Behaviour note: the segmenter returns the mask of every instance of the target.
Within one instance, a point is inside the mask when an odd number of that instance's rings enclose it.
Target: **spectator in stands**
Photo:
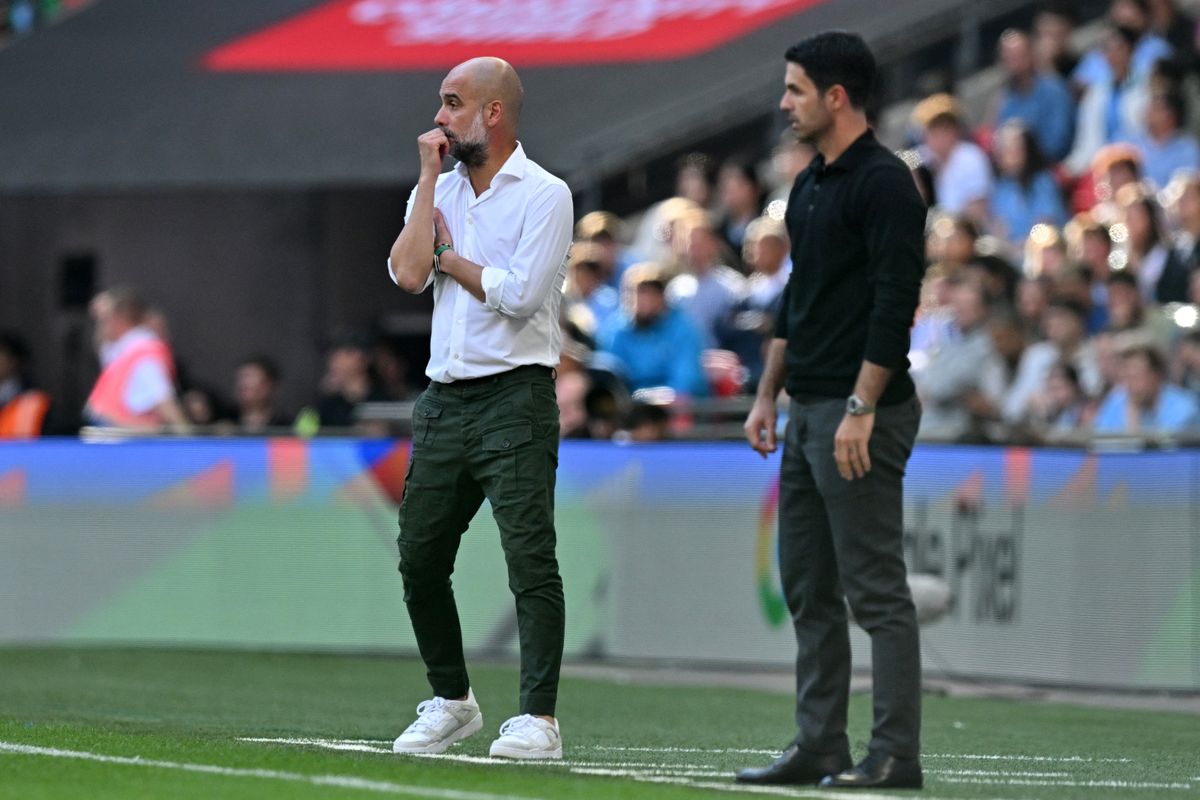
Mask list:
[[[962,274],[979,281],[991,300],[1011,305],[1015,303],[1017,288],[1021,279],[1020,274],[1008,260],[996,254],[979,254],[961,270]]]
[[[718,329],[745,294],[745,280],[738,272],[719,262],[722,245],[708,214],[704,212],[694,212],[684,220],[681,241],[685,243],[683,272],[671,280],[667,290],[667,301],[688,315],[699,332],[704,348],[719,347]]]
[[[270,428],[285,428],[291,424],[291,419],[279,410],[277,396],[280,377],[280,371],[275,361],[268,356],[257,355],[244,358],[236,367],[234,392],[237,407],[235,421],[237,428],[241,433],[259,435],[266,433]]]
[[[773,335],[780,302],[791,271],[788,236],[785,224],[780,220],[764,216],[752,222],[747,228],[743,250],[744,261],[752,272],[746,284],[746,292],[727,317],[718,326],[718,339],[725,348],[734,352],[748,372],[747,389],[752,390],[756,386],[763,367],[764,349]]]
[[[1200,269],[1200,172],[1179,174],[1168,187],[1166,194],[1174,199],[1173,212],[1179,228],[1175,246],[1176,256],[1189,276]]]
[[[1115,27],[1108,32],[1104,40],[1104,55],[1112,77],[1089,84],[1078,109],[1073,147],[1064,164],[1073,175],[1082,174],[1103,145],[1120,141],[1134,141],[1143,133],[1146,107],[1148,100],[1146,83],[1133,72],[1132,56],[1137,37],[1136,32],[1124,27]]]
[[[1194,136],[1181,128],[1186,118],[1185,102],[1182,95],[1176,92],[1152,95],[1146,114],[1146,132],[1134,142],[1141,152],[1146,177],[1158,188],[1165,188],[1175,173],[1182,170],[1194,171],[1200,168],[1200,144]]]
[[[1015,385],[1022,357],[1030,343],[1024,320],[1011,307],[997,306],[989,316],[988,329],[995,358],[990,360],[984,365],[980,379],[981,386],[986,388],[975,399],[987,401],[987,405],[976,404],[975,412],[983,419],[993,421],[1001,420],[1006,400]],[[997,440],[1003,436],[992,436]]]
[[[633,257],[622,250],[623,232],[624,226],[616,215],[606,211],[595,211],[584,215],[576,224],[575,233],[577,242],[586,242],[599,248],[596,258],[601,270],[603,281],[615,289],[619,289],[621,277],[624,270],[633,263]]]
[[[926,248],[926,255],[931,264],[946,276],[954,275],[975,258],[979,233],[978,227],[972,220],[963,215],[947,215],[940,215],[930,227]]]
[[[1101,375],[1094,350],[1086,338],[1086,309],[1073,300],[1056,298],[1050,302],[1045,318],[1046,341],[1031,345],[1023,354],[1014,385],[1004,401],[1003,416],[1009,424],[1025,423],[1031,414],[1033,397],[1046,390],[1047,378],[1053,365],[1060,361],[1072,365],[1078,372],[1082,386],[1089,395],[1095,395],[1101,388]]]
[[[1124,245],[1126,268],[1136,276],[1140,292],[1146,303],[1183,302],[1187,297],[1187,274],[1167,236],[1161,209],[1153,196],[1136,190],[1121,193],[1118,198],[1127,235]]]
[[[229,415],[226,404],[216,390],[206,385],[193,382],[184,388],[180,395],[180,403],[191,426],[206,428],[219,424],[227,428],[229,424]]]
[[[1051,164],[1067,156],[1072,146],[1075,109],[1074,99],[1066,82],[1055,73],[1038,69],[1030,36],[1022,31],[1010,29],[1001,34],[998,57],[1006,75],[1006,82],[996,99],[997,104],[992,126],[1001,126],[1017,120],[1036,137],[1039,148]]]
[[[935,190],[939,206],[942,210],[954,214],[964,214],[978,222],[986,222],[992,182],[991,164],[983,150],[965,137],[965,115],[958,101],[950,94],[935,94],[919,102],[912,113],[914,121],[923,134],[923,143],[920,149],[923,162],[931,167],[935,177]]]
[[[785,130],[771,155],[771,183],[773,187],[768,196],[768,210],[773,202],[780,201],[785,207],[796,177],[809,165],[816,154],[816,150],[810,143],[800,140],[789,130]]]
[[[1176,433],[1195,425],[1198,411],[1196,399],[1184,389],[1166,382],[1166,362],[1160,351],[1152,346],[1140,345],[1122,353],[1119,385],[1111,390],[1099,407],[1093,427],[1097,434],[1147,434]]]
[[[556,396],[559,409],[559,425],[561,439],[586,439],[591,438],[586,400],[591,387],[591,382],[585,370],[574,370],[559,374],[556,380]]]
[[[168,345],[144,325],[148,305],[139,292],[129,287],[117,287],[100,293],[91,302],[90,311],[95,327],[102,370],[87,400],[84,417],[93,425],[149,430],[156,430],[168,426],[178,432],[186,430],[188,423],[175,391],[173,356]]]
[[[637,235],[631,249],[633,257],[641,261],[655,262],[671,268],[676,262],[676,243],[674,239],[681,220],[701,209],[696,203],[689,199],[681,197],[672,197],[653,206],[645,213],[639,226]]]
[[[1046,439],[1051,440],[1077,433],[1090,422],[1091,410],[1087,396],[1080,383],[1078,372],[1071,364],[1057,362],[1051,368],[1047,377],[1045,390],[1031,398],[1030,426]]]
[[[1014,305],[1016,313],[1021,320],[1027,337],[1033,341],[1041,341],[1045,335],[1044,325],[1045,315],[1049,307],[1049,303],[1053,295],[1053,279],[1048,276],[1044,277],[1026,277],[1019,283],[1016,301]]]
[[[763,191],[752,163],[748,160],[730,159],[721,166],[717,178],[719,218],[718,232],[738,262],[730,265],[741,268],[739,255],[742,251],[747,228],[762,212]]]
[[[1166,41],[1151,30],[1150,0],[1113,0],[1110,6],[1109,19],[1113,26],[1128,32],[1129,48],[1129,67],[1134,81],[1146,81],[1156,61],[1171,57],[1171,47]],[[1108,42],[1091,50],[1082,58],[1071,78],[1078,85],[1086,89],[1119,79],[1120,70],[1115,69],[1108,55]]]
[[[988,328],[989,301],[981,285],[975,281],[958,276],[950,279],[950,303],[955,334],[942,346],[930,354],[928,365],[912,374],[923,409],[919,432],[921,436],[955,440],[967,438],[978,439],[982,421],[976,411],[982,405],[989,406],[1000,398],[986,396],[988,389],[981,384],[982,376],[995,369],[992,364],[997,358]],[[977,395],[986,395],[982,404]]]
[[[586,332],[593,336],[604,327],[610,317],[619,310],[620,298],[618,291],[605,283],[606,268],[604,263],[607,256],[603,246],[587,241],[576,243],[571,250],[562,311],[579,324],[578,311],[571,306],[582,306],[591,319],[586,324]]]
[[[1066,227],[1066,233],[1070,241],[1069,251],[1073,259],[1078,263],[1087,267],[1090,273],[1093,287],[1093,304],[1105,304],[1107,294],[1106,285],[1111,269],[1112,242],[1108,227],[1092,219],[1089,215],[1080,214]]]
[[[409,373],[410,363],[400,342],[394,339],[384,337],[377,340],[372,351],[370,369],[383,395],[390,401],[410,401],[416,399],[421,390],[410,383]]]
[[[1200,402],[1200,329],[1192,329],[1182,339],[1179,344],[1176,361],[1176,374],[1178,384],[1191,393],[1194,399]]]
[[[706,396],[708,388],[701,366],[702,339],[699,331],[683,311],[669,306],[666,299],[666,279],[659,264],[638,264],[626,271],[623,289],[623,313],[612,320],[599,337],[599,348],[616,358],[629,390],[666,386],[681,396]]]
[[[1086,333],[1091,336],[1108,326],[1107,307],[1105,301],[1098,301],[1094,288],[1091,273],[1085,265],[1074,264],[1063,269],[1055,280],[1055,295],[1073,300],[1087,310],[1087,320]]]
[[[677,162],[675,190],[675,196],[685,198],[701,208],[709,208],[713,199],[713,181],[714,163],[711,157],[703,153],[691,153],[684,156]]]
[[[1034,18],[1034,51],[1037,68],[1041,73],[1052,73],[1064,80],[1068,79],[1078,63],[1079,58],[1072,49],[1070,39],[1076,25],[1072,3],[1060,2],[1042,8]]]
[[[1154,313],[1143,300],[1136,276],[1126,269],[1112,272],[1108,282],[1108,304],[1109,330],[1121,340],[1114,345],[1117,350],[1131,343],[1149,343],[1164,350],[1170,347],[1177,330],[1170,318],[1165,315]]]
[[[1186,67],[1192,66],[1195,62],[1197,26],[1196,20],[1181,10],[1176,0],[1150,0],[1150,30],[1156,35],[1167,42],[1173,52],[1173,60]]]
[[[3,332],[0,336],[0,440],[36,438],[42,434],[50,405],[50,395],[32,388],[29,374],[29,351],[25,340],[15,333]]]
[[[1036,138],[1029,129],[1019,122],[1009,122],[996,133],[995,150],[999,173],[991,198],[990,209],[994,232],[1015,246],[1022,247],[1033,225],[1038,222],[1058,226],[1066,223],[1067,215],[1058,186],[1047,168]]]
[[[1030,230],[1030,234],[1025,243],[1023,260],[1021,271],[1024,275],[1057,278],[1067,268],[1067,245],[1059,229],[1044,223],[1037,223]]]
[[[316,407],[321,428],[350,428],[356,426],[358,405],[369,402],[386,402],[388,399],[370,374],[370,363],[371,341],[363,334],[347,332],[336,337],[328,351],[326,359],[326,371],[321,381],[321,393]]]
[[[641,443],[663,441],[669,439],[671,434],[670,423],[670,415],[667,410],[660,406],[646,403],[635,403],[628,412],[622,426],[621,438],[634,442]]]

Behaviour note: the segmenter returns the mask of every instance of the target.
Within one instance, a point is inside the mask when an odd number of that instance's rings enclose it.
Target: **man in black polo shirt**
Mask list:
[[[785,216],[792,243],[793,266],[755,403],[744,427],[750,446],[765,457],[776,449],[776,394],[785,387],[791,397],[781,470],[779,513],[780,572],[797,639],[797,738],[778,760],[765,768],[741,770],[737,780],[747,783],[815,783],[835,787],[919,787],[920,663],[917,625],[902,556],[902,481],[921,415],[908,370],[909,334],[922,281],[925,208],[906,166],[874,138],[863,109],[876,72],[873,56],[859,35],[828,31],[799,42],[788,50],[782,108],[798,136],[816,146],[818,157],[796,179]],[[852,767],[846,728],[850,656],[845,600],[872,641],[874,725],[866,759]]]

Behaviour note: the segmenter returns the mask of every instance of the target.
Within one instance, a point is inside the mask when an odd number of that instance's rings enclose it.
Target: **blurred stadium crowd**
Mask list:
[[[927,230],[928,269],[909,356],[925,411],[921,435],[929,441],[1032,442],[1086,440],[1097,435],[1186,436],[1200,425],[1200,215],[1200,71],[1197,50],[1200,28],[1170,0],[1113,0],[1092,47],[1076,53],[1076,23],[1068,5],[1043,7],[1029,30],[1007,29],[994,45],[1000,80],[980,119],[970,118],[960,97],[938,92],[914,105],[901,152],[930,208]],[[578,220],[562,308],[564,351],[557,379],[564,437],[653,439],[737,433],[760,373],[781,295],[792,267],[784,215],[790,186],[815,153],[785,134],[769,157],[717,160],[697,152],[678,161],[675,195],[628,219],[597,210]],[[330,344],[323,381],[304,410],[280,409],[274,398],[281,377],[270,356],[248,355],[230,379],[231,402],[220,391],[188,383],[186,367],[161,358],[155,376],[136,375],[142,394],[128,424],[235,433],[345,431],[385,433],[388,427],[359,413],[365,404],[405,403],[415,396],[405,355],[391,345],[350,333]],[[0,436],[54,430],[52,402],[24,382],[27,347],[17,336],[0,336]],[[109,290],[92,305],[100,345],[110,355],[135,339],[170,340],[165,320],[131,289]]]
[[[91,2],[91,0],[0,0],[0,47],[10,40],[34,33],[37,29],[53,23],[65,14],[74,11]]]

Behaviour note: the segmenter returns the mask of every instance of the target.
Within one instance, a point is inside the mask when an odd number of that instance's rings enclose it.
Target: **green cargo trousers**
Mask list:
[[[404,598],[434,696],[454,699],[466,696],[470,684],[464,658],[460,624],[450,578],[461,539],[486,496],[498,527],[517,615],[521,660],[520,713],[554,716],[564,640],[565,613],[562,583],[555,552],[554,499],[559,437],[558,410],[551,369],[540,366],[523,366],[496,376],[444,384],[433,382],[414,407],[412,453],[399,515],[399,570],[403,578]]]

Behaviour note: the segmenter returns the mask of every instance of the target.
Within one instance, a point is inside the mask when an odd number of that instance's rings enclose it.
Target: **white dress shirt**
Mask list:
[[[425,374],[440,384],[492,375],[524,365],[558,366],[561,348],[559,313],[573,229],[573,205],[567,184],[527,158],[520,143],[493,179],[490,187],[476,198],[465,166],[461,163],[437,179],[434,203],[446,220],[457,254],[483,267],[481,280],[486,302],[480,302],[451,277],[431,274],[428,283],[434,286],[431,357]],[[405,221],[411,216],[416,189],[409,198]],[[388,260],[389,275],[396,281]]]

